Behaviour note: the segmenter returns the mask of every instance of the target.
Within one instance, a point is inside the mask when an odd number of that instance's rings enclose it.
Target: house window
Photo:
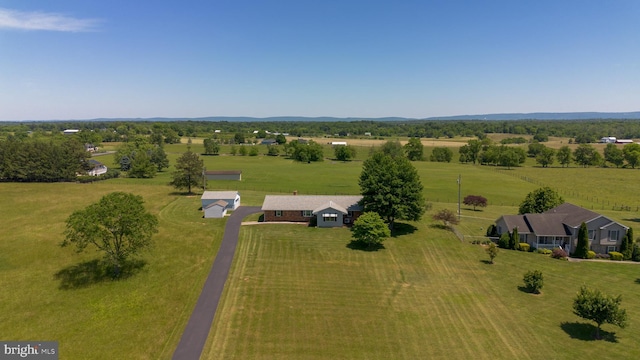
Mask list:
[[[322,214],[323,221],[328,222],[337,222],[337,218],[338,218],[337,214],[333,213],[324,213],[326,214]]]
[[[609,253],[613,251],[616,251],[617,247],[615,246],[607,246],[607,253]]]
[[[589,240],[593,240],[594,238],[595,231],[593,230],[588,230],[588,236]]]
[[[313,215],[313,211],[311,210],[303,210],[302,212],[302,216],[305,217],[312,217]]]
[[[282,210],[276,210],[275,212],[275,216],[277,217],[281,217],[282,215]]]
[[[519,241],[522,242],[526,242],[527,235],[525,234],[519,234]]]
[[[619,230],[610,230],[609,233],[609,240],[612,241],[618,241],[619,239]]]

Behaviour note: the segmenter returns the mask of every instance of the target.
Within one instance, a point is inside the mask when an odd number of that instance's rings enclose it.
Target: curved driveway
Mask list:
[[[239,231],[243,218],[249,215],[261,212],[261,207],[250,207],[240,206],[232,213],[227,222],[222,242],[202,291],[173,356],[173,360],[194,359],[199,359],[208,336],[214,318],[218,303],[223,291],[225,283],[229,273],[238,240]]]

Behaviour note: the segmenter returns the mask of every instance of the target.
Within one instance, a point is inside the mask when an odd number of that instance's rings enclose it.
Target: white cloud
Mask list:
[[[96,19],[78,19],[55,13],[35,12],[26,12],[0,8],[0,29],[5,28],[27,30],[43,30],[52,31],[75,32],[82,32],[95,30],[95,26],[100,22]]]

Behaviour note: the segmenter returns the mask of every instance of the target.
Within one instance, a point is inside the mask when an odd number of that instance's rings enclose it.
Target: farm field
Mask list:
[[[599,358],[632,358],[640,356],[640,346],[633,340],[640,337],[640,304],[635,295],[639,292],[640,265],[560,262],[537,254],[501,251],[494,266],[483,263],[488,258],[480,246],[466,243],[485,234],[486,227],[502,214],[514,214],[524,195],[542,185],[556,188],[567,201],[601,212],[632,227],[638,223],[640,198],[634,186],[638,170],[626,169],[520,167],[512,170],[455,163],[414,162],[423,182],[425,199],[433,206],[422,221],[410,224],[416,230],[388,240],[380,252],[365,252],[346,248],[351,236],[347,229],[319,229],[285,225],[243,226],[235,262],[203,358],[377,359],[396,358],[571,358],[597,353]],[[199,196],[186,197],[168,186],[171,168],[152,179],[115,179],[89,184],[32,184],[0,183],[0,287],[0,337],[21,340],[59,340],[62,358],[100,359],[105,358],[168,359],[173,353],[219,247],[225,220],[202,219]],[[113,191],[127,191],[144,197],[146,207],[160,219],[160,231],[155,237],[155,246],[141,257],[144,266],[134,268],[132,276],[118,282],[102,278],[92,267],[101,255],[91,250],[78,255],[70,248],[59,248],[67,216]],[[202,156],[207,169],[242,169],[242,182],[209,181],[207,189],[240,190],[243,205],[261,205],[264,195],[277,193],[322,194],[358,194],[358,175],[371,146],[358,147],[357,161],[302,164],[281,157],[257,156]],[[587,341],[590,326],[571,313],[571,299],[584,282],[612,294],[621,294],[632,324],[624,329],[603,326],[618,341]],[[462,177],[461,195],[478,194],[489,198],[489,207],[477,212],[462,206],[462,221],[458,228],[467,241],[462,242],[452,233],[432,226],[431,214],[441,208],[457,209],[458,175]],[[542,296],[533,296],[518,290],[525,271],[540,268],[546,277]],[[171,165],[186,148],[185,144],[166,146]],[[107,154],[99,159],[111,167],[114,158]],[[203,145],[194,140],[193,150],[201,153]],[[614,209],[614,204],[627,204],[627,210]],[[325,155],[332,158],[332,149],[326,146]]]

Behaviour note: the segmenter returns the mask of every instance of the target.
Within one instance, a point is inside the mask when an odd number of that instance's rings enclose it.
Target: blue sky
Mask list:
[[[371,117],[399,116],[417,118],[453,115],[515,112],[640,111],[640,0],[559,0],[549,1],[485,0],[481,1],[431,0],[416,1],[338,0],[214,0],[210,1],[120,0],[4,0],[0,2],[0,120],[89,119],[103,117],[306,116]]]

